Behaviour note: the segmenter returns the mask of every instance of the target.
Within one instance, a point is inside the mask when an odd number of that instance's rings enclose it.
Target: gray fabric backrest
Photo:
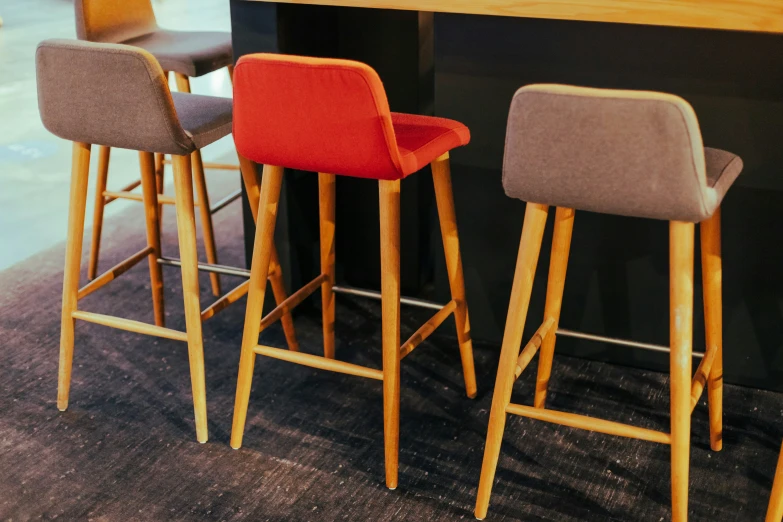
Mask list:
[[[74,0],[76,28],[77,36],[80,40],[99,42],[118,43],[153,32],[158,29],[156,20],[150,0]]]
[[[713,197],[707,186],[704,149],[696,115],[687,101],[673,95],[651,92],[596,89],[556,85],[531,85],[519,89],[512,100],[508,121],[503,172],[503,183],[507,195],[530,202],[621,215],[696,222],[704,218],[715,205],[706,199]]]
[[[39,44],[36,54],[36,62],[39,109],[44,126],[52,133],[67,140],[143,151],[185,155],[195,149],[193,143],[180,125],[163,72],[153,56],[142,49],[123,45],[85,42],[74,40],[48,40]]]

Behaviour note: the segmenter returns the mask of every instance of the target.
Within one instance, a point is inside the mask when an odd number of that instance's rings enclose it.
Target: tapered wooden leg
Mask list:
[[[335,215],[336,181],[334,174],[319,173],[319,203],[320,225],[320,259],[321,273],[329,276],[321,285],[324,356],[333,359],[335,355],[334,323],[335,319],[335,298],[332,289],[335,282]]]
[[[67,410],[74,348],[74,333],[75,321],[72,316],[77,307],[82,246],[84,228],[91,145],[82,143],[73,143],[72,166],[67,237],[65,261],[62,306],[60,347],[57,406],[60,411]]]
[[[155,174],[157,193],[160,195],[164,194],[165,186],[165,163],[164,165],[165,155],[155,153]],[[158,222],[162,232],[162,218],[165,205],[159,203],[158,208]]]
[[[233,65],[230,65],[226,67],[229,75],[230,82],[232,83],[233,86],[233,77],[234,67]]]
[[[139,152],[139,156],[141,168],[141,176],[145,213],[147,239],[148,245],[154,249],[148,257],[155,325],[163,327],[165,324],[163,282],[162,268],[158,261],[161,256],[161,249],[160,226],[158,212],[158,194],[155,173],[154,154],[147,152]]]
[[[261,186],[258,177],[255,163],[239,155],[240,168],[253,218],[257,222],[257,213]],[[276,248],[273,241],[271,247],[271,257],[269,271],[269,280],[272,287],[274,299],[277,305],[281,304],[288,296],[283,280],[283,276]],[[289,350],[298,352],[299,348],[295,333],[295,329],[291,313],[287,312],[280,318]]]
[[[96,183],[95,192],[95,199],[93,215],[92,239],[88,269],[88,279],[93,280],[98,274],[98,264],[103,221],[105,202],[105,197],[102,193],[106,190],[111,147],[99,146],[99,156]]]
[[[384,433],[386,484],[389,489],[396,489],[398,481],[399,425],[400,378],[400,228],[400,180],[380,180],[379,185],[380,215],[382,319],[383,394],[384,398]]]
[[[506,419],[506,408],[509,404],[514,380],[514,373],[519,352],[526,319],[548,211],[548,207],[544,205],[527,203],[522,233],[504,334],[496,382],[491,409],[475,512],[476,519],[485,519],[498,461]]]
[[[202,159],[200,150],[196,150],[192,154],[193,177],[195,185],[197,198],[200,204],[198,208],[200,213],[207,262],[211,264],[218,264],[218,259],[208,193]],[[222,295],[219,275],[215,273],[209,273],[213,295],[218,296]]]
[[[720,208],[718,208],[712,217],[700,224],[701,238],[702,274],[703,278],[706,345],[708,351],[714,349],[716,352],[708,378],[708,398],[710,425],[710,446],[715,451],[721,451],[723,444],[722,438],[723,386],[722,322],[722,273]]]
[[[203,344],[198,275],[198,264],[192,178],[190,156],[172,155],[174,175],[178,238],[180,250],[182,281],[186,326],[197,439],[201,443],[206,442],[208,437]]]
[[[765,522],[781,522],[783,519],[783,447],[782,445],[778,461],[770,499],[766,516]]]
[[[255,359],[256,355],[254,350],[258,343],[263,306],[274,237],[274,231],[284,168],[265,165],[260,192],[259,203],[257,207],[257,224],[254,245],[242,343],[230,445],[235,449],[241,447],[245,425]]]
[[[575,213],[573,209],[557,207],[556,211],[554,231],[547,287],[547,292],[544,316],[545,320],[551,318],[555,321],[543,340],[539,354],[539,359],[534,406],[538,408],[545,408],[548,385],[550,379],[556,340],[556,331],[558,327],[561,309]]]
[[[686,522],[688,513],[688,499],[691,413],[690,402],[692,358],[694,234],[694,223],[670,222],[670,328],[671,428],[672,500],[672,522]]]
[[[467,396],[471,398],[476,396],[477,388],[473,355],[473,351],[461,256],[452,187],[449,154],[447,153],[433,161],[431,165],[442,238],[452,298],[457,304],[454,313]]]

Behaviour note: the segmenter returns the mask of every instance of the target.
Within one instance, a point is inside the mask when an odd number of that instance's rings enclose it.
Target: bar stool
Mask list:
[[[191,153],[229,134],[232,123],[232,99],[169,92],[161,67],[152,55],[139,48],[116,44],[102,44],[71,40],[48,40],[39,45],[36,55],[39,106],[42,120],[46,128],[55,135],[74,142],[63,296],[57,407],[64,412],[68,404],[76,319],[148,335],[187,342],[189,355],[197,437],[200,443],[207,440],[206,400],[202,332],[202,322],[246,294],[249,281],[243,283],[202,312],[200,306],[197,251],[191,165]],[[146,226],[147,246],[80,289],[79,280],[91,143],[139,151]],[[165,328],[158,202],[153,153],[171,154],[173,159],[177,221],[186,326],[186,332]],[[102,287],[141,261],[148,258],[153,302],[154,324],[85,311],[78,308],[78,301]],[[275,245],[269,245],[272,268],[269,275],[278,303],[286,300]],[[283,324],[290,347],[297,350],[290,314],[285,314]]]
[[[158,26],[150,0],[75,0],[76,30],[79,39],[94,42],[121,43],[142,48],[151,53],[164,69],[166,78],[173,72],[179,92],[190,93],[189,78],[202,76],[226,67],[231,78],[233,71],[233,57],[230,32],[176,31],[162,29]],[[131,191],[140,185],[141,181],[136,181],[117,191],[107,191],[108,171],[110,148],[100,145],[94,211],[92,238],[88,275],[92,281],[97,275],[104,209],[106,205],[118,199],[127,199],[141,201],[141,196]],[[200,150],[196,150],[191,157],[198,205],[202,225],[207,261],[215,265],[218,261],[211,215],[242,195],[239,189],[210,207],[204,168],[237,169],[234,165],[203,163]],[[164,178],[164,156],[159,154],[155,158],[157,184],[162,213],[162,204],[174,204],[173,198],[163,196]],[[218,296],[222,293],[218,273],[210,273],[213,295]]]
[[[258,54],[241,57],[236,66],[234,94],[235,105],[234,136],[243,172],[254,170],[254,162],[265,164],[257,207],[258,214],[230,446],[241,447],[256,354],[314,367],[383,381],[386,484],[392,490],[398,483],[400,361],[433,332],[450,314],[454,313],[467,395],[474,398],[476,387],[472,348],[450,174],[449,150],[469,143],[469,129],[458,122],[441,118],[391,113],[380,78],[369,66],[353,61]],[[379,181],[381,256],[382,341],[383,371],[335,360],[334,332],[335,310],[334,293],[335,273],[335,173]],[[431,164],[452,298],[401,347],[400,338],[400,180],[426,167]],[[261,320],[263,301],[284,167],[318,173],[319,194],[321,274]],[[324,348],[324,357],[259,345],[259,333],[284,311],[293,307],[321,287]]]
[[[720,227],[720,202],[742,169],[741,158],[727,152],[704,147],[696,115],[690,105],[679,97],[660,93],[595,89],[555,85],[533,85],[517,90],[510,107],[502,181],[507,195],[527,202],[526,210],[491,411],[475,513],[477,519],[485,518],[508,413],[588,430],[663,443],[671,445],[673,521],[686,521],[687,513],[691,413],[707,383],[708,387],[711,449],[718,451],[722,448],[722,321]],[[671,434],[545,408],[556,336],[576,333],[558,329],[575,209],[670,221],[670,347],[658,347],[670,352]],[[543,323],[520,354],[520,346],[549,205],[557,207]],[[706,333],[706,352],[692,379],[692,348],[694,223],[700,223]],[[540,349],[534,407],[510,403],[513,383]],[[606,337],[588,336],[606,342],[619,342]]]

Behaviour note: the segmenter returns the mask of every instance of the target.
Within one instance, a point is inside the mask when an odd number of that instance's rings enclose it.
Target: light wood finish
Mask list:
[[[320,356],[276,348],[267,346],[259,345],[254,350],[256,354],[262,355],[310,367],[367,378],[378,380],[383,380],[384,376],[382,371],[336,360]]]
[[[173,159],[178,237],[180,253],[182,281],[189,358],[197,439],[201,443],[206,442],[208,437],[204,361],[198,275],[195,217],[193,201],[193,186],[190,156],[174,156]]]
[[[452,300],[444,306],[417,330],[400,348],[400,359],[404,358],[408,355],[434,332],[442,323],[448,317],[453,313],[457,306],[456,300]]]
[[[327,276],[321,286],[324,356],[331,359],[335,358],[335,336],[334,332],[335,314],[335,296],[332,288],[335,283],[335,228],[336,178],[334,174],[318,173],[319,189],[319,213],[320,259],[321,273]]]
[[[161,229],[159,217],[159,210],[157,184],[155,174],[154,154],[149,152],[139,152],[141,171],[142,188],[144,199],[145,218],[147,242],[152,251],[148,254],[148,259],[153,306],[154,323],[161,327],[165,325],[163,275],[162,267],[157,261],[162,256],[161,237]]]
[[[670,222],[670,319],[671,439],[672,513],[672,522],[683,522],[687,521],[688,505],[688,491],[690,452],[691,411],[690,407],[692,359],[693,307],[694,223]]]
[[[231,304],[235,302],[248,293],[249,285],[249,280],[242,283],[224,295],[201,313],[201,320],[205,321],[215,316],[219,312],[226,308]]]
[[[274,232],[284,168],[265,164],[257,209],[257,223],[251,267],[250,288],[248,294],[239,366],[239,370],[230,444],[235,450],[241,447],[246,418],[256,354],[254,350],[257,346],[269,268],[274,240]]]
[[[516,404],[509,404],[505,412],[534,419],[591,431],[660,443],[669,444],[671,439],[668,433],[636,427],[625,424],[587,416]]]
[[[99,276],[93,279],[90,283],[79,289],[78,294],[78,299],[80,300],[96,291],[115,279],[137,264],[147,256],[154,252],[153,248],[148,246],[131,256],[122,261]]]
[[[228,65],[227,68],[228,73],[230,81],[232,84],[233,86],[233,81],[234,65]]]
[[[95,199],[93,213],[93,223],[91,247],[88,268],[88,279],[93,281],[96,277],[98,272],[98,263],[103,221],[104,211],[105,206],[108,202],[102,193],[106,190],[108,175],[108,170],[111,147],[103,146],[99,146],[99,155],[96,180]]]
[[[765,522],[781,522],[783,519],[783,446],[782,446],[776,469],[775,476],[767,512]]]
[[[456,302],[457,306],[454,313],[456,327],[467,397],[472,398],[476,396],[477,390],[470,325],[466,297],[463,271],[451,178],[449,153],[445,153],[434,161],[431,165],[441,232],[452,299]]]
[[[263,331],[286,314],[290,314],[292,310],[319,288],[327,278],[326,274],[321,274],[291,295],[281,303],[261,320],[259,333]]]
[[[717,351],[715,348],[708,350],[698,366],[693,378],[691,386],[691,403],[690,401],[691,413],[694,410],[703,392],[704,388],[707,383],[711,368],[714,363],[715,357]]]
[[[522,351],[517,359],[514,375],[516,380],[522,374],[537,352],[546,336],[551,333],[554,322],[554,318],[548,317],[537,330],[534,334],[531,339]]]
[[[546,318],[552,318],[554,322],[553,327],[544,338],[540,352],[534,403],[536,408],[545,408],[547,390],[552,368],[556,339],[556,332],[558,328],[571,243],[575,214],[573,209],[557,207],[556,211],[547,287],[546,301],[544,314]]]
[[[111,192],[112,193],[118,193],[129,192],[133,190],[141,185],[141,178],[132,182],[117,191]],[[112,196],[110,197],[105,197],[105,204],[109,204],[119,198]],[[106,196],[106,191],[104,191],[103,195]],[[173,205],[173,199],[172,202]]]
[[[783,5],[777,0],[605,0],[484,0],[480,2],[472,0],[283,0],[279,3],[357,7],[502,16],[620,23],[781,33],[783,29]],[[250,0],[268,2],[273,0]]]
[[[205,170],[233,170],[237,171],[241,169],[239,165],[209,162],[203,162],[203,166]],[[166,158],[163,162],[163,164],[169,164],[172,162]]]
[[[714,360],[711,365],[708,380],[708,399],[710,423],[710,444],[713,451],[721,451],[723,444],[722,434],[723,398],[722,294],[721,218],[721,211],[719,207],[711,218],[700,224],[702,272],[702,277],[704,296],[706,347],[708,352],[711,348],[715,350]]]
[[[113,201],[117,199],[124,199],[142,202],[144,199],[142,194],[139,194],[121,191],[104,191],[103,196]],[[160,205],[173,205],[177,203],[174,197],[158,194],[157,200]],[[200,202],[194,200],[194,206],[199,206]]]
[[[239,155],[241,172],[253,218],[257,223],[257,216],[261,185],[255,163]],[[268,276],[275,300],[278,305],[287,299],[288,295],[284,285],[283,276],[274,240],[269,247],[271,251],[271,256]],[[292,315],[286,312],[281,318],[281,322],[288,347],[292,351],[299,351]]]
[[[75,142],[73,146],[69,209],[62,302],[57,406],[60,411],[67,410],[72,368],[74,345],[74,331],[75,323],[73,314],[77,309],[79,282],[87,192],[91,145]]]
[[[525,216],[501,351],[496,383],[493,397],[479,485],[475,513],[476,518],[483,520],[486,516],[492,487],[494,480],[506,419],[506,409],[509,404],[514,380],[514,373],[522,339],[525,324],[548,211],[548,206],[528,202],[526,207]]]
[[[187,333],[172,329],[157,326],[138,321],[112,316],[83,311],[76,311],[72,313],[72,318],[136,333],[187,342]]]
[[[379,180],[379,189],[381,266],[382,322],[383,389],[384,405],[384,435],[386,486],[390,489],[396,489],[398,481],[400,376],[400,180]]]

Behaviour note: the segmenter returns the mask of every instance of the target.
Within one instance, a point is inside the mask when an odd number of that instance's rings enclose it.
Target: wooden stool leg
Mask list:
[[[539,359],[534,406],[538,408],[544,408],[553,361],[557,330],[560,316],[572,234],[575,213],[573,209],[557,207],[556,213],[547,289],[545,309],[545,320],[553,317],[554,323],[543,340],[539,354]]]
[[[154,154],[147,152],[139,152],[139,156],[141,168],[141,176],[145,213],[147,241],[149,246],[153,248],[153,252],[148,257],[155,325],[163,327],[165,324],[163,282],[162,266],[157,262],[161,255],[161,245],[159,215],[158,194],[155,173],[155,163]]]
[[[331,359],[335,358],[335,342],[334,333],[335,311],[335,298],[332,289],[335,282],[335,216],[336,180],[334,174],[319,173],[320,254],[321,273],[329,276],[321,285],[324,356]]]
[[[527,203],[523,227],[502,346],[496,382],[491,409],[475,512],[475,517],[482,520],[486,517],[500,450],[506,419],[506,408],[509,404],[514,380],[514,373],[519,352],[543,236],[549,207],[544,205]]]
[[[195,184],[197,198],[199,202],[199,210],[201,218],[203,236],[207,262],[211,264],[218,264],[218,259],[208,192],[202,159],[200,150],[197,150],[192,153],[193,177]],[[215,273],[209,273],[213,295],[218,296],[222,295],[219,275]]]
[[[769,504],[765,520],[765,522],[781,522],[783,519],[783,445],[778,461]]]
[[[251,267],[251,271],[244,326],[230,444],[233,449],[241,448],[251,388],[254,365],[256,355],[254,350],[258,343],[267,280],[274,240],[274,231],[284,168],[265,165],[257,211],[257,223]]]
[[[228,73],[230,81],[232,84],[233,86],[233,81],[234,65],[228,65],[227,68]]]
[[[670,222],[670,330],[671,428],[672,522],[686,522],[688,513],[688,500],[691,416],[690,399],[692,372],[693,288],[694,244],[694,223]]]
[[[104,212],[106,198],[103,194],[107,187],[108,171],[111,148],[106,146],[99,146],[99,156],[96,183],[91,247],[88,269],[88,279],[93,280],[98,274],[98,264]]]
[[[253,218],[257,223],[257,215],[261,184],[260,184],[255,163],[239,155],[240,168]],[[277,305],[281,304],[288,296],[283,280],[282,270],[275,245],[273,240],[271,246],[271,256],[269,272],[269,280],[271,284],[275,301]],[[289,351],[299,352],[299,348],[295,333],[295,329],[291,313],[287,312],[281,317],[281,321]]]
[[[380,180],[379,184],[380,216],[382,320],[383,393],[384,399],[384,433],[386,484],[389,489],[396,489],[398,481],[399,425],[400,378],[400,197],[400,180]]]
[[[165,154],[154,154],[155,160],[155,174],[157,194],[162,195],[164,194],[165,186]],[[161,204],[158,204],[158,223],[162,233],[162,218],[165,205]]]
[[[181,261],[182,282],[190,367],[197,439],[201,443],[206,442],[208,437],[203,344],[198,275],[195,218],[190,155],[181,156],[173,154],[172,159],[174,174],[178,237]]]
[[[452,298],[457,304],[454,313],[467,396],[471,398],[476,396],[477,388],[473,355],[473,350],[465,289],[461,255],[451,179],[449,154],[447,153],[433,161],[431,165],[442,238]]]
[[[68,404],[74,346],[74,337],[75,321],[71,315],[77,308],[80,268],[84,228],[91,145],[75,142],[73,146],[68,225],[64,274],[62,305],[57,407],[61,411],[66,411]]]
[[[722,272],[720,207],[713,216],[700,224],[701,247],[706,341],[707,350],[717,350],[715,355],[708,378],[708,397],[710,424],[710,446],[715,451],[720,451],[722,447],[723,379],[722,328]]]

